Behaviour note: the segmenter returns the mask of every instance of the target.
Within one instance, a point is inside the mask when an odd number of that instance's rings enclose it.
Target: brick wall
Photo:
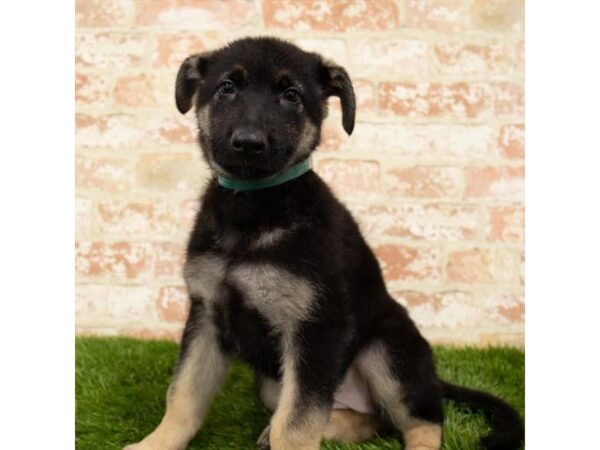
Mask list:
[[[408,308],[427,336],[436,341],[522,344],[524,325],[524,85],[524,6],[522,1],[344,0],[229,0],[77,0],[76,5],[76,212],[77,331],[82,334],[120,334],[145,337],[178,337],[185,317],[186,296],[181,274],[183,250],[196,206],[196,199],[209,175],[196,147],[193,117],[181,116],[174,107],[174,78],[180,62],[190,53],[218,47],[240,36],[268,34],[288,38],[304,48],[318,51],[345,66],[354,80],[359,104],[355,132],[348,138],[341,129],[339,106],[335,102],[326,123],[323,143],[315,156],[316,168],[355,214],[381,262],[391,293]]]

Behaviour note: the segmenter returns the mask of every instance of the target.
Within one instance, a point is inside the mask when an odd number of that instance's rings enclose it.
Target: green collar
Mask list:
[[[299,177],[310,170],[312,167],[310,159],[306,159],[292,166],[281,174],[273,178],[264,180],[239,180],[231,179],[220,176],[218,178],[218,184],[227,189],[242,191],[258,190],[277,186]]]

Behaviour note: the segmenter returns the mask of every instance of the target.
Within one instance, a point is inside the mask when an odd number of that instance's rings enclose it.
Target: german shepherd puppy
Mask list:
[[[125,447],[129,450],[183,450],[198,431],[235,355],[254,368],[260,397],[274,413],[269,425],[259,438],[258,446],[275,450],[317,450],[323,438],[353,442],[369,440],[385,424],[401,431],[407,450],[438,450],[442,445],[443,397],[490,412],[496,430],[481,441],[488,449],[514,449],[520,446],[525,432],[519,414],[502,400],[485,393],[447,384],[436,375],[431,349],[405,310],[387,292],[378,262],[363,238],[354,219],[317,174],[310,170],[307,160],[319,143],[321,125],[326,115],[328,97],[337,96],[341,101],[343,127],[349,135],[354,129],[356,103],[351,81],[344,68],[282,40],[263,37],[240,39],[219,50],[193,55],[184,60],[176,79],[176,105],[181,114],[195,106],[200,148],[215,176],[207,186],[188,245],[184,273],[191,305],[181,344],[180,358],[167,395],[166,413],[160,425],[140,443]]]

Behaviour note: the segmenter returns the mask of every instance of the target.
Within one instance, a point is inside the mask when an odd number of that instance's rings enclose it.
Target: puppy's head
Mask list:
[[[321,124],[327,112],[327,97],[334,96],[341,98],[343,127],[349,135],[354,128],[355,108],[354,91],[348,74],[343,68],[325,60],[315,53],[308,53],[289,43],[273,38],[249,38],[236,41],[219,50],[190,56],[182,64],[176,79],[176,103],[180,112],[186,114],[195,102],[200,146],[209,165],[217,174],[240,179],[260,179],[275,176],[294,164],[308,157],[319,143]]]

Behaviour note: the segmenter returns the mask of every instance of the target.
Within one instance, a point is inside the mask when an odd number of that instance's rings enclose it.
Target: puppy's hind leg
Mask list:
[[[324,432],[324,438],[328,440],[351,443],[357,443],[366,441],[374,438],[381,424],[374,414],[366,414],[346,409],[343,410],[333,410],[330,417]],[[260,398],[267,409],[274,412],[278,403],[281,392],[281,383],[274,379],[266,377],[257,376],[256,387]],[[262,432],[257,441],[258,448],[262,450],[266,450],[270,449],[269,437],[270,431],[270,424]]]
[[[380,426],[379,422],[375,415],[371,414],[367,414],[345,409],[341,410],[336,409],[332,411],[330,418],[324,433],[324,438],[328,440],[350,443],[359,443],[367,441],[375,437]]]
[[[357,359],[359,369],[367,381],[376,403],[380,405],[391,422],[403,434],[406,450],[440,450],[442,441],[443,406],[441,387],[435,372],[430,348],[411,322],[406,322],[404,317],[398,317],[399,320],[385,320],[389,323],[381,325],[378,338],[361,351]]]
[[[275,379],[257,374],[256,379],[255,386],[258,394],[265,407],[270,411],[273,412],[277,409],[277,407],[281,393],[281,383]],[[262,450],[270,450],[270,437],[271,427],[269,423],[263,430],[257,440],[257,447]]]
[[[199,429],[217,392],[225,377],[230,359],[220,350],[213,324],[206,316],[203,304],[198,300],[192,300],[192,305],[184,333],[178,366],[167,394],[167,406],[165,415],[157,428],[141,442],[127,446],[124,450],[183,450]]]
[[[273,378],[257,374],[256,376],[255,387],[260,399],[264,405],[269,411],[273,412],[276,410],[281,392],[281,383]]]

